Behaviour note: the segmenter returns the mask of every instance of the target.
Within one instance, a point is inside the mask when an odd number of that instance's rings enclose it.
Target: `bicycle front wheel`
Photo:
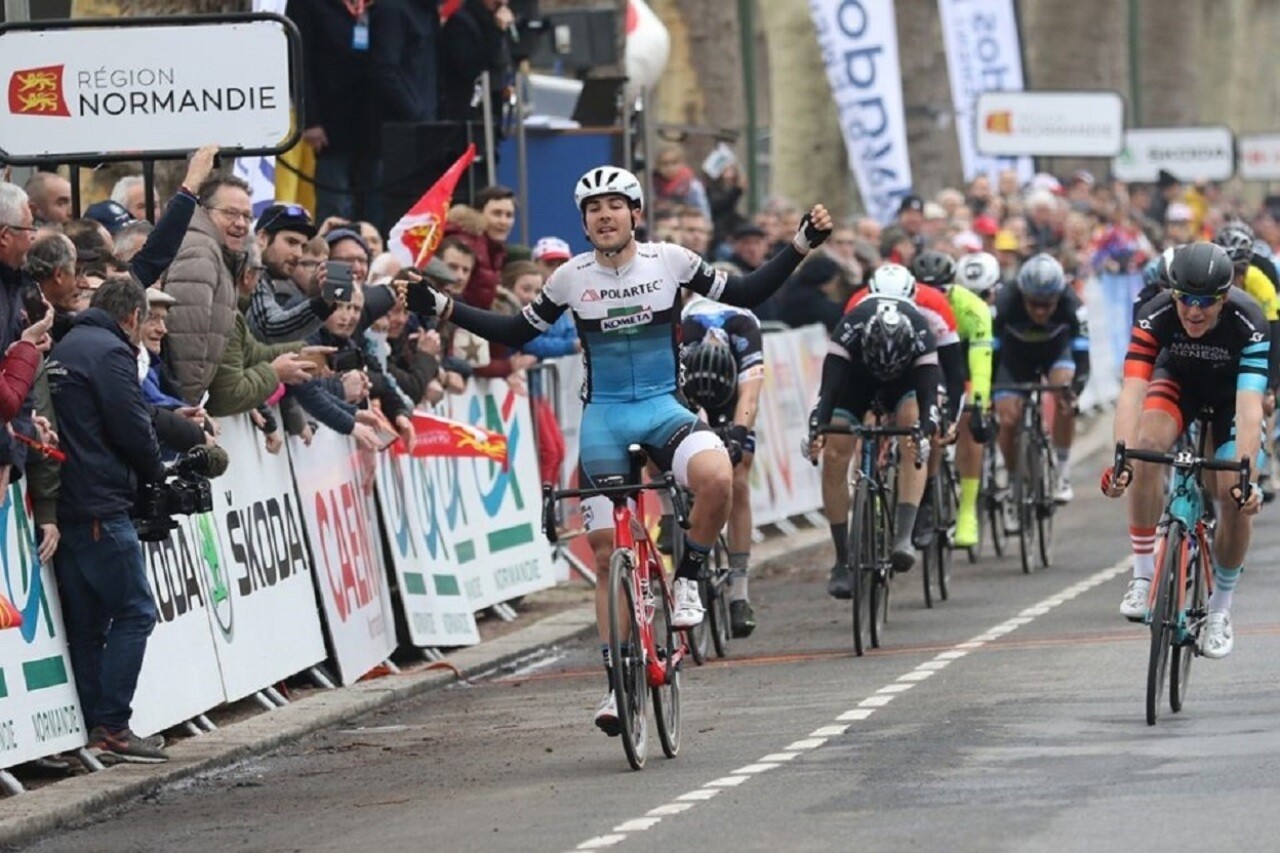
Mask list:
[[[1170,706],[1173,713],[1181,712],[1186,698],[1190,672],[1207,611],[1208,583],[1208,573],[1212,571],[1208,556],[1211,551],[1211,543],[1197,536],[1195,552],[1185,555],[1188,577],[1186,594],[1188,598],[1183,609],[1184,622],[1172,655],[1170,675]]]
[[[1177,621],[1177,567],[1181,554],[1183,534],[1176,522],[1170,526],[1162,546],[1163,550],[1154,582],[1157,590],[1155,607],[1152,612],[1150,629],[1151,633],[1147,677],[1146,702],[1146,717],[1148,725],[1155,725],[1165,688],[1168,665],[1175,636]]]
[[[944,460],[939,473],[939,484],[941,488],[936,527],[937,531],[935,545],[938,558],[937,583],[939,599],[946,601],[949,596],[949,585],[954,556],[952,544],[955,534],[956,519],[958,508],[958,497],[955,479],[955,472],[950,460]]]
[[[636,586],[634,580],[634,558],[631,550],[619,548],[611,555],[609,577],[609,640],[612,681],[624,749],[630,766],[637,771],[644,767],[647,751],[647,707],[648,688],[645,664],[645,651],[636,617],[638,613]]]
[[[1004,524],[1004,504],[1009,498],[1007,492],[1002,492],[999,480],[998,447],[994,437],[984,445],[982,492],[980,499],[987,518],[993,552],[997,558],[1004,557],[1007,539]]]
[[[892,538],[892,529],[889,521],[887,504],[881,495],[870,495],[869,501],[875,553],[872,568],[867,579],[869,587],[870,632],[871,646],[880,649],[889,609],[889,596],[892,571],[889,565],[889,556]]]
[[[1010,474],[1013,487],[1012,496],[1017,511],[1019,548],[1022,568],[1025,574],[1031,574],[1036,561],[1036,519],[1035,504],[1036,496],[1035,479],[1038,472],[1038,460],[1025,423],[1018,433],[1016,455],[1019,465],[1016,475]]]
[[[1053,536],[1053,520],[1057,506],[1053,492],[1056,481],[1056,467],[1053,456],[1053,451],[1048,441],[1043,438],[1036,446],[1038,458],[1038,473],[1035,493],[1036,499],[1035,517],[1036,517],[1039,558],[1041,567],[1046,569],[1050,567],[1052,562]]]
[[[852,627],[855,656],[862,656],[871,645],[871,612],[869,596],[869,585],[870,575],[876,559],[873,538],[874,525],[868,484],[863,480],[856,485],[850,505],[847,529],[848,533],[847,550],[850,560],[852,588],[851,602],[852,608]]]
[[[657,579],[651,579],[651,586],[655,593],[654,600],[652,629],[657,660],[665,672],[663,683],[651,686],[654,714],[661,746],[667,758],[674,758],[678,754],[681,740],[680,717],[680,665],[675,660],[681,642],[680,633],[672,624],[673,602],[671,588]],[[660,567],[655,564],[650,569],[660,572]]]

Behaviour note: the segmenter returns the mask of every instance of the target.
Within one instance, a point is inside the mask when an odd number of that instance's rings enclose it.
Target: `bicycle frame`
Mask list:
[[[634,463],[629,481],[607,483],[594,488],[558,490],[548,484],[543,487],[543,532],[553,545],[558,539],[556,527],[556,504],[558,500],[571,497],[608,496],[613,503],[614,550],[622,549],[631,553],[634,563],[630,575],[635,606],[631,617],[639,627],[648,686],[659,687],[667,684],[669,671],[673,673],[687,652],[685,642],[679,642],[678,648],[670,650],[665,665],[659,660],[653,632],[655,595],[661,595],[668,601],[674,599],[671,586],[663,570],[658,550],[649,535],[639,494],[646,490],[667,490],[671,497],[675,519],[681,528],[688,528],[688,521],[684,501],[673,475],[669,473],[658,483],[638,484],[641,466]],[[633,514],[630,504],[633,499],[637,506]],[[677,634],[682,637],[686,634],[681,629]],[[608,479],[622,481],[621,477]]]

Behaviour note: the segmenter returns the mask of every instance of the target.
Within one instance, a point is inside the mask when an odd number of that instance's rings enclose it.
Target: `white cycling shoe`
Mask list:
[[[1202,643],[1202,652],[1204,656],[1213,659],[1222,659],[1232,652],[1234,645],[1234,636],[1228,611],[1211,611],[1207,617],[1204,637]]]
[[[697,581],[684,578],[676,578],[673,583],[675,607],[672,617],[672,626],[679,629],[695,627],[703,622],[704,611],[699,592]]]
[[[594,718],[595,725],[611,738],[619,735],[621,730],[618,715],[615,693],[611,689],[599,705]]]
[[[1127,619],[1134,622],[1141,622],[1146,620],[1151,583],[1150,579],[1136,577],[1131,579],[1127,590],[1120,605],[1120,613]]]

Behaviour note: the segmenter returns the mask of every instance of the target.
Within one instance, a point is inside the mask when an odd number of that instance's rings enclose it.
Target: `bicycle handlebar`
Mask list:
[[[929,442],[919,425],[908,427],[891,427],[857,424],[830,424],[816,426],[811,432],[810,445],[816,436],[826,434],[841,434],[859,436],[912,437],[917,449],[914,465],[918,469],[923,467],[928,458],[930,450]]]
[[[1240,497],[1236,498],[1237,504],[1242,505],[1247,501],[1251,493],[1252,485],[1250,481],[1251,464],[1249,459],[1232,460],[1212,459],[1195,456],[1189,452],[1175,453],[1126,448],[1125,442],[1121,441],[1116,443],[1112,473],[1113,482],[1117,480],[1126,469],[1125,461],[1129,459],[1170,466],[1176,469],[1192,471],[1203,470],[1239,472],[1239,481]]]
[[[648,490],[667,490],[670,494],[674,518],[681,528],[687,530],[690,526],[684,494],[671,473],[666,473],[661,481],[643,484],[626,483],[582,489],[557,490],[549,484],[543,485],[543,523],[544,533],[551,544],[555,544],[559,540],[555,524],[555,505],[558,500],[599,496],[608,496],[615,500],[621,496],[630,497],[641,491]]]
[[[993,394],[998,391],[1023,393],[1030,392],[1051,393],[1072,392],[1072,385],[1068,383],[1029,383],[1003,383],[993,384],[991,388]]]

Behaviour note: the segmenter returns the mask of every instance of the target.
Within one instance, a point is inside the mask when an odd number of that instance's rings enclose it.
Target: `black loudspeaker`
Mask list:
[[[485,186],[484,143],[483,124],[479,122],[459,123],[442,122],[410,123],[393,122],[382,125],[383,185],[383,222],[379,224],[385,234],[401,218],[465,151],[473,141],[478,149],[476,159],[460,178],[452,202],[471,204],[476,193]]]

